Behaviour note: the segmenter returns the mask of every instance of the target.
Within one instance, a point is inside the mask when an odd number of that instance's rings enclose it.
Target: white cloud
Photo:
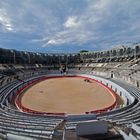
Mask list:
[[[136,18],[138,13],[135,13],[136,12],[140,7],[139,5],[134,4],[137,0],[132,1],[132,0],[125,1],[123,2],[119,0],[97,0],[95,1],[89,1],[87,8],[82,12],[74,15],[68,15],[67,20],[65,21],[63,25],[66,28],[60,28],[60,31],[53,33],[47,37],[51,40],[53,40],[53,45],[72,44],[78,45],[82,45],[89,42],[94,42],[92,43],[103,48],[109,47],[109,43],[111,47],[112,46],[119,43],[131,40],[130,37],[134,40],[138,39],[137,35],[133,35],[135,30],[139,35],[138,29],[140,29],[139,20],[140,19]],[[46,47],[50,43],[45,43]],[[129,9],[129,12],[127,12],[127,9]],[[133,5],[135,8],[131,7]],[[136,14],[134,15],[131,14],[134,13]]]
[[[50,45],[57,44],[57,42],[56,41],[52,39],[53,40],[50,40],[46,43],[48,44],[52,44]]]
[[[77,18],[74,16],[70,16],[70,18],[69,16],[67,20],[64,24],[64,26],[67,28],[72,28],[78,26]]]
[[[13,31],[13,28],[11,22],[6,13],[5,10],[1,9],[0,10],[0,23],[3,27],[3,29],[9,31]]]

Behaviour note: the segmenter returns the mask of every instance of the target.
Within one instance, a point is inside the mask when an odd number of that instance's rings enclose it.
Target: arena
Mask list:
[[[103,110],[104,109],[108,110],[109,109],[115,107],[116,103],[116,98],[114,92],[110,89],[98,82],[92,79],[90,79],[90,82],[87,82],[88,79],[85,77],[72,76],[66,77],[61,76],[59,77],[52,77],[35,85],[30,88],[18,98],[21,98],[21,103],[24,108],[28,108],[28,109],[40,112],[58,113],[69,114],[83,114],[86,112]],[[101,99],[104,98],[104,100]],[[123,100],[122,103],[123,105]]]

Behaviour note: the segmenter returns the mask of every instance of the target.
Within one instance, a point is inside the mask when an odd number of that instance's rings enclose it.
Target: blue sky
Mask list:
[[[77,52],[81,50],[106,50],[119,45],[123,44],[127,44],[140,43],[140,0],[0,0],[0,48],[7,48],[19,50],[38,52],[44,52],[46,53],[51,52],[55,53],[68,52]]]

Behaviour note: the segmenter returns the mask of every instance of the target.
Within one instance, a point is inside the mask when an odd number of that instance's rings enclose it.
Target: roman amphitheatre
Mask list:
[[[66,139],[75,140],[79,138],[83,140],[81,137],[88,131],[92,131],[92,135],[98,129],[100,133],[99,137],[102,137],[102,127],[106,131],[105,138],[108,139],[111,135],[113,140],[119,138],[123,140],[122,135],[124,135],[135,131],[135,134],[139,135],[140,117],[139,109],[140,93],[139,86],[140,84],[138,79],[140,74],[139,70],[140,58],[138,52],[137,57],[126,57],[124,48],[124,56],[109,58],[106,55],[106,59],[102,58],[98,59],[96,53],[98,52],[92,52],[93,61],[90,60],[91,54],[85,52],[78,54],[65,56],[61,55],[50,56],[46,55],[42,55],[43,61],[39,60],[41,64],[23,64],[22,59],[20,64],[10,65],[11,56],[8,64],[0,64],[2,75],[1,74],[0,114],[0,138],[5,139],[10,136],[9,140],[24,139],[28,138],[31,140],[36,139],[43,140],[48,139],[59,140]],[[140,50],[138,45],[134,48],[131,48],[133,54],[134,50]],[[9,50],[1,50],[6,54],[8,54]],[[98,53],[108,55],[108,51],[106,52],[100,52]],[[84,125],[84,128],[79,129],[78,125]],[[84,134],[79,136],[78,129]],[[122,50],[117,50],[115,51],[119,54]],[[43,60],[49,60],[45,65]],[[52,64],[53,60],[57,61]],[[93,128],[89,129],[91,125]]]

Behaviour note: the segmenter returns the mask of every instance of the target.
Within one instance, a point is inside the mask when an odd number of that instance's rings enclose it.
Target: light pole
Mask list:
[[[13,53],[13,63],[15,66],[15,51],[13,50],[11,50],[11,53]]]
[[[136,46],[134,49],[134,55],[135,61],[137,59],[136,56],[137,58]]]
[[[110,57],[109,62],[111,62],[112,52],[110,49],[109,54],[109,59]]]
[[[40,64],[41,58],[41,54],[39,53],[37,53],[38,59],[38,64]]]
[[[30,65],[30,54],[27,52],[24,53],[27,55],[28,55],[28,62]]]
[[[27,52],[28,56],[28,61],[30,65],[30,60],[31,62],[30,58],[30,54],[28,53]]]

